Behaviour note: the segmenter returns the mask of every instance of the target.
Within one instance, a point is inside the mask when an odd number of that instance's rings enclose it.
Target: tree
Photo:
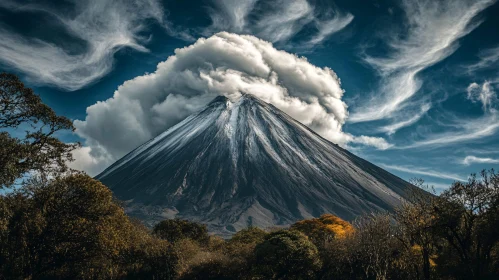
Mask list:
[[[225,247],[225,254],[230,256],[231,258],[240,262],[250,264],[254,262],[254,258],[253,252],[256,246],[264,241],[268,233],[265,231],[256,227],[249,227],[236,233],[231,239],[226,242]]]
[[[173,279],[176,275],[178,257],[168,242],[154,237],[144,227],[130,221],[120,206],[114,201],[111,191],[99,182],[82,173],[70,170],[65,164],[72,159],[71,151],[79,144],[66,144],[56,138],[56,132],[63,130],[75,130],[70,119],[56,115],[54,111],[41,102],[41,98],[28,88],[14,75],[1,73],[0,81],[0,188],[11,186],[24,176],[29,174],[16,190],[6,195],[0,195],[0,279],[157,279]],[[22,138],[13,137],[8,133],[22,129],[28,130]]]
[[[139,222],[135,220],[131,233],[131,237],[128,245],[128,249],[123,252],[121,259],[123,263],[122,271],[125,279],[153,279],[157,280],[172,279],[177,279],[179,262],[179,254],[168,241],[153,237],[145,226]]]
[[[313,279],[316,273],[322,265],[317,248],[305,235],[300,232],[292,230],[281,230],[271,233],[266,236],[264,241],[255,247],[255,255],[256,263],[254,267],[254,275],[263,279]]]
[[[63,130],[74,130],[72,122],[65,117],[59,116],[49,107],[41,102],[41,98],[23,84],[15,75],[0,72],[0,188],[12,186],[14,182],[28,172],[33,171],[39,174],[45,174],[53,172],[63,172],[67,170],[66,162],[72,160],[71,151],[79,145],[63,143],[53,135],[57,132]],[[7,131],[18,130],[27,129],[24,138],[12,137]]]
[[[458,278],[469,279],[495,279],[498,275],[493,273],[495,269],[491,266],[494,262],[494,251],[499,245],[499,175],[492,170],[488,171],[483,170],[479,179],[474,173],[466,183],[456,182],[447,190],[443,192],[434,208],[435,218],[435,224],[438,229],[437,234],[447,242],[449,246],[450,254],[459,257],[452,274]]]
[[[391,214],[385,213],[379,213],[359,217],[353,224],[355,230],[349,234],[341,238],[336,238],[327,243],[322,254],[323,262],[323,268],[319,275],[319,279],[374,279],[378,280],[389,279],[402,279],[406,280],[413,279],[420,279],[419,276],[414,274],[413,263],[417,261],[412,247],[405,247],[400,240],[399,234],[401,230]]]
[[[209,238],[208,232],[206,226],[198,223],[185,220],[177,219],[163,220],[154,227],[153,232],[158,237],[173,243],[183,239],[188,238],[198,242],[203,245],[207,245]]]
[[[374,214],[361,217],[355,221],[356,233],[348,243],[355,255],[356,261],[359,262],[365,278],[368,279],[372,278],[381,280],[389,279],[390,272],[396,270],[399,274],[404,270],[397,266],[400,258],[403,254],[404,249],[398,241],[396,237],[397,229],[392,221],[392,217],[388,214]]]
[[[406,250],[411,250],[420,257],[420,262],[413,262],[413,269],[415,274],[418,275],[422,272],[423,279],[430,280],[432,269],[435,265],[436,254],[441,245],[438,236],[435,234],[437,229],[435,224],[436,220],[435,206],[438,200],[437,196],[423,190],[430,190],[430,187],[424,185],[424,181],[420,179],[415,179],[411,182],[420,189],[414,190],[409,196],[408,201],[404,201],[400,207],[395,212],[394,218],[397,222],[399,227],[399,231],[396,235],[400,242],[405,246]]]
[[[21,189],[1,198],[1,208],[6,210],[0,210],[0,225],[3,225],[0,243],[0,275],[8,279],[116,279],[125,277],[129,274],[163,275],[167,274],[173,277],[175,273],[176,258],[168,243],[154,238],[130,222],[123,210],[113,199],[111,191],[99,182],[82,173],[48,180],[33,178]]]
[[[246,228],[238,232],[232,236],[228,243],[247,244],[257,244],[263,242],[265,238],[268,234],[267,232],[259,228],[251,226],[251,227]]]
[[[343,238],[355,231],[352,225],[336,216],[329,214],[323,214],[321,217],[312,219],[302,220],[297,222],[291,226],[291,230],[296,230],[301,232],[308,236],[311,241],[320,249],[324,247],[327,243],[332,241],[335,238]]]

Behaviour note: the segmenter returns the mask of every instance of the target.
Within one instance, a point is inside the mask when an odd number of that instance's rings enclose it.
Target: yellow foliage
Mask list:
[[[349,223],[345,221],[338,217],[331,214],[325,214],[318,218],[299,221],[292,225],[291,228],[302,232],[306,235],[311,239],[317,241],[323,241],[327,239],[333,238],[338,239],[344,238],[348,235],[354,232],[354,227]]]
[[[430,267],[436,267],[436,264],[435,259],[439,256],[435,255],[431,255],[429,258],[429,261]],[[416,244],[412,246],[412,250],[417,253],[420,254],[422,250],[422,247],[420,245]]]
[[[348,235],[354,232],[354,227],[349,223],[345,221],[338,217],[331,214],[324,214],[318,219],[324,224],[325,224],[327,229],[331,231],[335,234],[335,238],[343,238]]]

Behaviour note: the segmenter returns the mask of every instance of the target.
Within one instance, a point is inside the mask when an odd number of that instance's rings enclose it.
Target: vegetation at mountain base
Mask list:
[[[348,235],[353,233],[354,227],[349,223],[333,215],[329,214],[325,214],[318,218],[299,221],[292,225],[290,229],[299,231],[303,233],[319,248],[323,248],[327,243],[331,241],[335,238],[342,238]]]
[[[23,188],[0,198],[0,273],[4,279],[119,279],[139,276],[161,279],[173,279],[177,258],[169,242],[154,237],[144,227],[134,224],[125,214],[123,210],[113,199],[111,191],[99,182],[84,174],[75,174],[48,180],[32,179],[24,184]]]
[[[499,279],[499,175],[493,170],[470,176],[468,182],[456,182],[440,195],[433,195],[424,191],[415,191],[408,200],[392,213],[375,213],[363,216],[350,223],[330,214],[325,214],[318,218],[298,221],[287,229],[266,230],[253,227],[241,230],[227,240],[208,234],[206,226],[195,222],[177,219],[162,221],[151,230],[126,215],[120,203],[114,199],[111,191],[100,182],[83,173],[70,170],[65,165],[76,145],[64,144],[53,135],[57,130],[72,129],[71,121],[59,117],[13,75],[1,74],[0,79],[0,136],[0,183],[4,189],[16,184],[16,188],[0,196],[0,279],[377,279]],[[21,139],[13,137],[11,128],[20,128],[26,125],[32,129]],[[425,190],[424,181],[415,180],[414,184]]]
[[[153,234],[162,239],[168,240],[172,243],[175,243],[181,240],[186,239],[190,239],[204,245],[208,242],[209,238],[208,231],[205,225],[198,224],[183,220],[175,219],[170,220],[165,220],[155,225],[153,229]]]
[[[316,272],[320,269],[322,263],[319,257],[317,248],[314,244],[310,242],[306,235],[300,232],[292,230],[281,230],[270,233],[264,241],[256,246],[254,252],[256,260],[253,273],[262,279],[309,279],[314,276]]]

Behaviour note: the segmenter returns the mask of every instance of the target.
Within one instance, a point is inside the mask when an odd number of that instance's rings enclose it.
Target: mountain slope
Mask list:
[[[216,98],[202,110],[137,148],[96,177],[112,189],[117,198],[127,202],[127,212],[151,223],[165,218],[180,217],[207,223],[211,231],[229,233],[251,225],[265,227],[288,224],[300,219],[319,216],[324,213],[333,213],[349,221],[360,214],[381,210],[392,210],[412,187],[409,183],[331,143],[276,108],[250,95],[244,95],[234,103],[222,96]]]

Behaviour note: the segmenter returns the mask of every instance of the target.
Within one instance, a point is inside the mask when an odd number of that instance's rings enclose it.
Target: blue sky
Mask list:
[[[27,1],[1,0],[0,6],[0,70],[16,73],[60,114],[75,120],[77,134],[64,133],[59,136],[66,142],[81,141],[85,147],[76,153],[74,166],[95,174],[137,145],[171,126],[218,94],[231,95],[242,90],[257,95],[279,107],[327,138],[342,145],[353,152],[405,179],[420,177],[440,190],[455,180],[465,180],[470,173],[499,166],[499,29],[499,3],[493,0],[393,1],[332,1],[292,0],[286,1],[242,0],[169,1],[149,0]]]

